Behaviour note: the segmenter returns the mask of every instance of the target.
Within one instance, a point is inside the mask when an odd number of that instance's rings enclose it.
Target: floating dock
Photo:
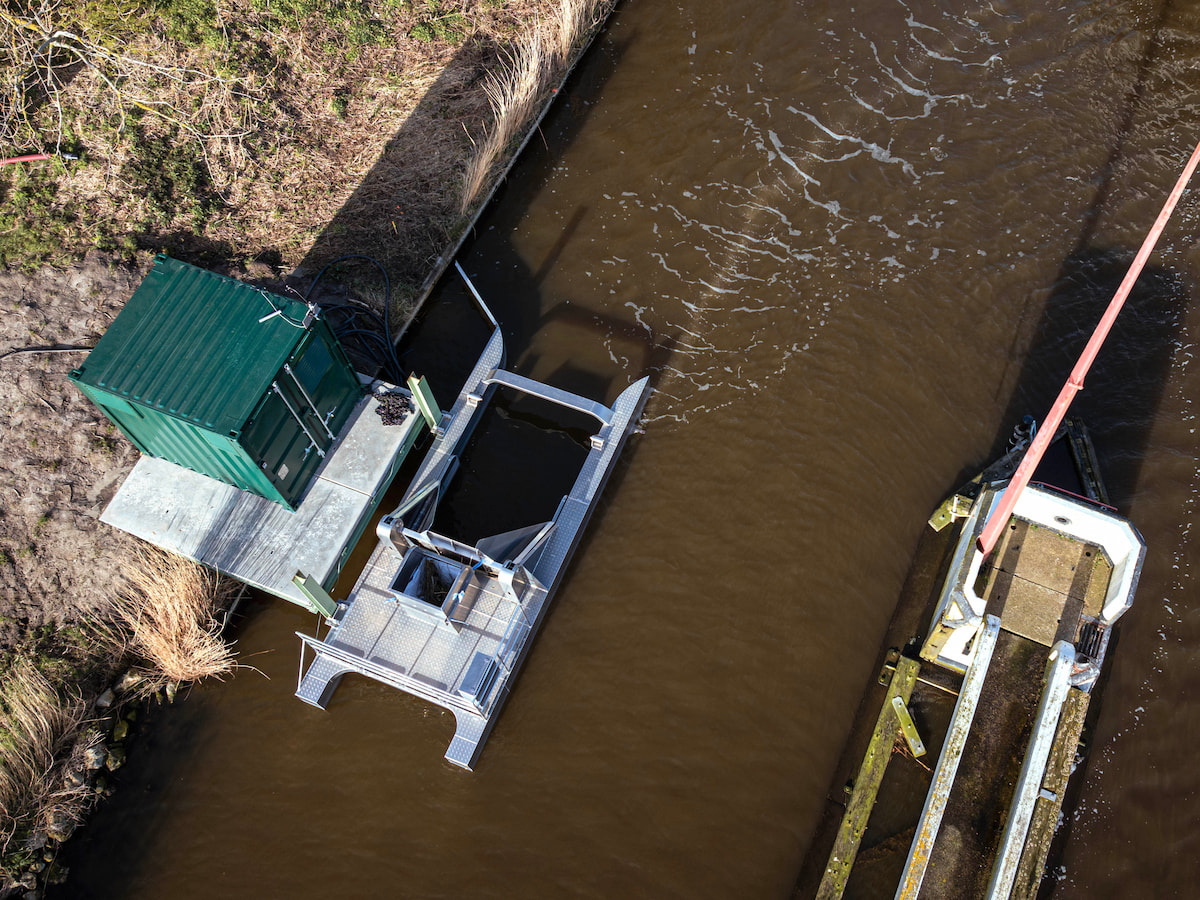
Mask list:
[[[160,548],[201,563],[256,588],[314,611],[321,611],[293,580],[298,571],[330,590],[380,502],[384,492],[425,425],[415,409],[396,425],[384,425],[377,411],[380,398],[374,392],[359,399],[344,428],[326,454],[294,512],[284,506],[166,460],[143,455],[101,515],[101,521],[136,536]],[[408,390],[375,382],[374,388],[410,397]]]
[[[948,500],[931,518],[889,633],[878,682],[870,688],[836,775],[829,805],[798,886],[798,896],[832,899],[844,897],[949,898],[1034,898],[1041,883],[1088,710],[1115,622],[1132,603],[1146,547],[1132,526],[1105,504],[1089,440],[1076,423],[1069,422],[1059,443],[1069,448],[1086,497],[1033,483],[1021,496],[994,552],[986,557],[975,545],[986,521],[998,506],[1023,445]]]
[[[450,762],[468,769],[474,766],[616,460],[646,401],[649,381],[644,378],[624,390],[612,407],[503,371],[504,341],[496,328],[450,412],[440,421],[432,448],[398,508],[379,522],[379,543],[347,600],[339,605],[324,639],[299,634],[314,658],[301,675],[296,696],[323,709],[345,673],[356,672],[449,709],[456,717],[456,733],[445,755]],[[568,494],[563,497],[553,518],[469,544],[430,531],[438,503],[459,466],[459,457],[491,394],[498,389],[514,390],[592,416],[600,427],[591,437],[587,456]]]

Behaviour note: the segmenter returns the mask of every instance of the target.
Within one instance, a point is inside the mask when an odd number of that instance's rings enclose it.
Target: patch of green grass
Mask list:
[[[155,6],[166,27],[167,36],[189,46],[204,45],[212,47],[219,46],[224,43],[224,34],[215,24],[217,20],[217,9],[215,0],[157,0]]]
[[[157,226],[168,226],[181,216],[190,217],[193,230],[199,231],[219,206],[220,201],[214,189],[207,169],[195,145],[174,135],[149,135],[143,132],[138,142],[139,154],[123,167],[122,173],[147,202],[148,218],[142,225],[149,230]]]
[[[18,658],[28,660],[54,685],[76,684],[83,676],[97,665],[94,655],[93,638],[85,629],[77,625],[58,625],[46,623],[25,633],[18,648],[4,661],[11,666]]]
[[[392,36],[384,18],[391,18],[405,7],[403,0],[382,0],[385,16],[377,16],[369,2],[343,2],[339,0],[252,0],[253,9],[267,17],[277,27],[298,29],[319,15],[325,24],[333,26],[350,46],[386,46]],[[203,2],[203,0],[171,0],[171,2]]]
[[[390,33],[381,20],[362,16],[351,17],[345,24],[347,38],[353,46],[385,46],[390,38]]]
[[[344,119],[347,117],[349,105],[349,98],[345,94],[339,93],[333,96],[330,102],[331,109],[339,119]]]
[[[440,41],[451,43],[460,43],[465,36],[466,20],[462,14],[442,5],[436,0],[426,0],[424,9],[419,13],[420,18],[417,24],[411,29],[410,34],[414,39],[426,42]]]
[[[110,457],[116,452],[116,441],[106,437],[98,436],[92,440],[92,447],[97,451],[106,457]]]
[[[60,9],[78,22],[89,38],[112,50],[118,50],[123,43],[145,30],[145,4],[139,0],[65,0]]]
[[[72,205],[57,202],[58,189],[50,165],[12,172],[0,185],[0,264],[33,270],[46,263],[60,261],[70,243],[78,217]]]
[[[306,19],[321,12],[329,10],[334,5],[326,0],[252,0],[252,4],[255,10],[269,15],[283,26],[293,28],[297,27]]]

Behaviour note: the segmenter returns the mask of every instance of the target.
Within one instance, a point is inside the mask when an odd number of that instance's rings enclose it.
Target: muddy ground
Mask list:
[[[6,452],[0,462],[0,647],[11,647],[23,631],[49,624],[73,624],[88,614],[102,610],[116,585],[122,561],[135,540],[100,523],[98,516],[136,460],[136,450],[65,377],[86,356],[85,352],[17,353],[0,358],[0,427]],[[125,303],[143,274],[138,269],[95,252],[67,269],[44,268],[34,273],[0,271],[0,356],[17,349],[93,345]]]

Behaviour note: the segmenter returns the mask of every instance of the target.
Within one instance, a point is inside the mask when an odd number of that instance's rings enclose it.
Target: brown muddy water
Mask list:
[[[753,2],[628,0],[583,64],[463,258],[507,331],[510,368],[610,399],[632,378],[651,373],[657,390],[474,774],[443,762],[453,720],[438,709],[366,680],[347,678],[325,713],[294,700],[298,629],[312,629],[312,618],[280,602],[255,601],[235,634],[253,671],[194,691],[175,709],[153,716],[116,779],[118,790],[68,851],[72,882],[56,895],[102,898],[785,897],[790,894],[841,748],[926,516],[967,470],[986,461],[1024,411],[1042,415],[1114,284],[1113,263],[1133,253],[1200,132],[1200,15],[1193,6],[1104,1],[1063,3]],[[1137,603],[1122,628],[1054,897],[1194,896],[1200,873],[1200,612],[1192,567],[1198,544],[1196,424],[1200,191],[1187,196],[1077,407],[1091,423],[1115,499],[1144,533],[1150,547]]]

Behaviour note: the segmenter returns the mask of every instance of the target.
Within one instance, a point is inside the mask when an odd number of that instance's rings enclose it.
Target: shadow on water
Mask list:
[[[1016,379],[1002,378],[1001,387],[1013,384],[1001,429],[1015,427],[1026,414],[1040,419],[1051,406],[1126,273],[1137,248],[1104,247],[1095,241],[1100,222],[1110,207],[1118,172],[1140,110],[1145,107],[1148,82],[1164,58],[1164,32],[1174,6],[1173,0],[1163,0],[1146,32],[1147,37],[1108,157],[1096,175],[1097,191],[1084,217],[1076,248],[1063,262],[1032,335],[1019,326],[1014,332],[1013,359],[1022,341],[1030,345]],[[1172,354],[1171,338],[1177,332],[1191,296],[1192,278],[1160,267],[1148,266],[1142,271],[1070,411],[1084,419],[1093,434],[1112,502],[1119,507],[1127,506],[1136,486],[1151,424],[1160,405]],[[1004,429],[992,445],[991,459],[1003,452],[1010,434]],[[1164,201],[1171,184],[1161,186]],[[1147,231],[1153,220],[1143,223]]]
[[[1127,513],[1135,496],[1152,430],[1166,389],[1176,342],[1195,291],[1195,273],[1148,265],[1138,278],[1070,410],[1085,421],[1093,437],[1111,503]],[[1004,416],[1005,428],[1015,425],[1026,413],[1039,417],[1049,410],[1127,272],[1137,248],[1105,246],[1095,239],[1103,216],[1118,213],[1113,207],[1114,187],[1126,147],[1147,94],[1147,81],[1163,58],[1163,33],[1175,4],[1165,0],[1148,30],[1146,50],[1139,62],[1135,83],[1129,95],[1113,148],[1097,176],[1097,193],[1085,216],[1076,249],[1063,261],[1032,335],[1027,331],[1015,337],[1014,352],[1022,341],[1030,345],[1017,376],[1001,384],[1013,384]],[[1092,754],[1080,754],[1064,799],[1064,813],[1047,858],[1053,868],[1070,839],[1075,817],[1068,813],[1079,804]],[[1085,746],[1100,714],[1111,667],[1106,665],[1090,703],[1084,734]],[[1045,879],[1037,896],[1045,898],[1055,893],[1055,879]],[[1003,431],[992,447],[993,458],[1004,450],[1009,435]],[[1116,628],[1109,647],[1109,658],[1117,654],[1122,629]],[[1155,186],[1161,203],[1173,182]],[[1149,231],[1152,218],[1135,226],[1134,233]]]
[[[510,178],[502,185],[458,257],[500,326],[506,346],[505,368],[530,376],[542,360],[534,348],[538,336],[551,329],[566,342],[584,347],[611,338],[630,362],[628,366],[604,365],[575,356],[534,377],[553,386],[610,404],[631,381],[648,374],[655,384],[678,343],[679,335],[645,329],[635,318],[547,296],[543,285],[589,213],[587,204],[574,207],[549,249],[533,264],[526,262],[511,242],[530,206],[552,175],[566,148],[575,140],[622,56],[624,45],[607,40],[593,48],[593,57],[572,75]],[[585,452],[586,436],[596,431],[594,420],[530,398],[499,391],[466,450],[463,465],[448,494],[437,525],[448,533],[472,539],[552,517],[557,500],[568,490]],[[444,275],[399,345],[402,366],[428,378],[439,404],[447,408],[457,396],[491,331],[457,272],[451,269]],[[616,479],[628,464],[626,459],[613,475]]]
[[[580,344],[598,336],[614,338],[631,360],[627,369],[600,370],[574,362],[563,364],[541,379],[561,388],[610,403],[627,383],[648,373],[654,383],[679,342],[678,333],[658,333],[642,326],[632,314],[625,316],[572,303],[564,298],[548,307],[543,285],[563,254],[569,252],[573,238],[590,211],[585,203],[575,207],[548,251],[534,264],[524,261],[512,243],[531,204],[548,182],[564,153],[581,131],[634,34],[617,43],[610,38],[593,47],[588,66],[575,69],[509,179],[501,186],[459,254],[459,260],[498,321],[505,340],[507,369],[527,374],[537,366],[538,358],[532,347],[536,336],[550,325],[581,334]],[[460,389],[490,332],[454,269],[444,275],[400,343],[402,365],[428,377],[440,404],[449,404]]]
[[[1084,420],[1093,434],[1112,502],[1121,509],[1128,506],[1136,487],[1149,433],[1161,401],[1173,352],[1173,341],[1191,297],[1191,278],[1165,268],[1149,267],[1142,272],[1070,411]],[[1125,274],[1133,254],[1120,249],[1086,249],[1065,260],[1042,315],[1010,398],[1003,422],[1013,426],[1027,413],[1039,418],[1048,411]],[[998,456],[1009,435],[1001,434],[992,450]]]

